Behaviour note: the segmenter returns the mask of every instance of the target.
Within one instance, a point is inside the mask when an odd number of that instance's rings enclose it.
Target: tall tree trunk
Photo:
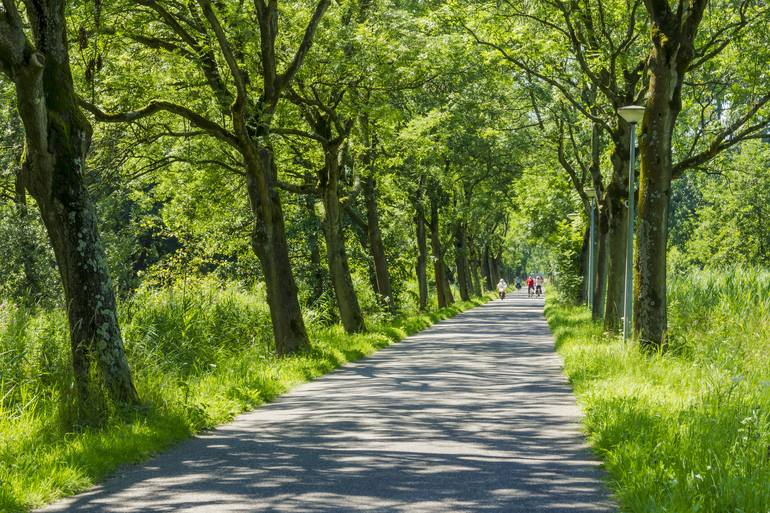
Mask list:
[[[587,303],[588,299],[588,280],[586,279],[588,275],[589,263],[590,235],[590,228],[586,227],[584,231],[583,240],[578,264],[579,270],[579,276],[583,277],[581,288],[581,297],[579,298]]]
[[[40,2],[27,11],[32,25],[36,44],[45,54],[36,51],[28,45],[20,20],[5,28],[14,34],[11,42],[7,35],[2,44],[19,46],[0,53],[1,64],[8,64],[7,59],[15,60],[10,78],[14,81],[19,113],[25,128],[26,148],[22,173],[24,185],[37,202],[55,254],[61,277],[67,309],[76,390],[81,405],[86,405],[90,394],[89,371],[92,363],[96,363],[111,398],[120,402],[134,402],[138,400],[125,354],[117,317],[116,301],[97,227],[96,215],[83,179],[86,173],[86,159],[90,145],[92,129],[78,107],[70,70],[64,10],[64,2]],[[11,18],[18,13],[12,12],[5,14]],[[11,66],[0,65],[0,69],[7,69]]]
[[[314,303],[322,297],[324,289],[324,271],[321,262],[321,257],[319,233],[322,228],[315,207],[315,197],[311,194],[305,194],[305,205],[310,222],[310,226],[307,232],[307,245],[310,255],[310,261],[311,269],[310,274],[311,296],[309,300],[310,305]]]
[[[440,230],[438,201],[434,194],[430,194],[431,214],[430,222],[431,240],[431,245],[435,280],[438,302],[438,306],[442,308],[446,307],[453,302],[446,273],[445,265],[442,247],[440,239]]]
[[[490,291],[494,289],[494,287],[489,249],[488,245],[485,245],[482,256],[482,273],[484,280],[486,291]]]
[[[415,204],[415,220],[417,247],[417,252],[416,273],[418,282],[419,304],[419,309],[422,311],[426,310],[428,301],[427,264],[427,245],[424,210],[421,201],[421,191]]]
[[[621,328],[624,308],[625,271],[626,242],[628,223],[628,209],[626,205],[626,200],[628,192],[628,160],[629,150],[628,146],[629,136],[628,126],[621,120],[618,130],[618,137],[614,137],[614,147],[611,157],[613,168],[612,178],[605,193],[605,204],[607,211],[607,280],[604,323],[605,329],[609,331],[617,331]]]
[[[679,111],[676,60],[657,46],[650,61],[652,69],[648,94],[648,103],[642,126],[643,136],[640,141],[641,170],[640,174],[635,266],[634,317],[634,333],[644,347],[655,349],[664,347],[667,328],[666,266],[667,233],[672,174],[672,136],[675,120]]]
[[[500,280],[501,276],[500,272],[499,261],[496,256],[490,256],[490,276],[491,274],[493,284],[496,284]]]
[[[479,265],[479,256],[474,244],[469,244],[469,249],[471,257],[470,262],[470,274],[473,293],[474,296],[481,296],[482,294]]]
[[[596,265],[593,295],[592,316],[593,320],[599,320],[603,317],[606,286],[607,273],[608,239],[607,235],[608,227],[608,216],[605,208],[601,206],[598,210],[596,228],[597,226]]]
[[[252,236],[252,247],[260,262],[264,274],[266,289],[277,353],[283,355],[304,349],[310,346],[299,303],[296,283],[291,268],[284,218],[280,197],[276,188],[277,174],[272,147],[255,148],[251,141],[243,141],[242,148],[247,167],[247,187],[251,208],[255,218],[255,224]]]
[[[378,208],[376,198],[376,182],[374,176],[370,174],[365,180],[364,185],[364,190],[367,212],[368,235],[371,254],[373,259],[377,286],[376,290],[379,296],[385,303],[391,313],[395,314],[397,311],[396,299],[393,294],[384,246],[380,229]]]
[[[329,270],[343,326],[347,333],[363,332],[365,328],[364,320],[353,284],[346,251],[338,190],[339,175],[341,160],[341,147],[337,145],[329,145],[325,150],[325,165],[320,177],[320,185],[322,192],[325,211],[324,225],[325,229]]]
[[[445,284],[445,289],[444,287],[446,298],[447,304],[450,305],[454,303],[455,299],[452,291],[450,278],[451,276],[451,268],[445,264],[444,269],[444,275],[446,279]],[[442,243],[442,253],[444,247],[447,247]]]
[[[696,53],[694,44],[704,12],[708,4],[707,0],[693,0],[673,12],[667,3],[645,2],[651,21],[652,51],[648,60],[650,77],[647,92],[646,108],[642,122],[642,135],[640,139],[640,159],[639,202],[637,218],[638,225],[636,243],[637,248],[634,265],[635,282],[633,320],[634,333],[643,348],[650,350],[666,349],[667,323],[666,256],[672,173],[672,142],[674,126],[682,107],[681,94],[685,76]]]
[[[454,235],[455,257],[455,261],[457,272],[457,279],[461,300],[466,301],[470,299],[471,281],[469,263],[468,259],[467,236],[466,229],[462,221],[457,220],[454,224],[453,237]]]

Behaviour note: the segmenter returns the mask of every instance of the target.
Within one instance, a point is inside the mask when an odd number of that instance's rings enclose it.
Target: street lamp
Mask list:
[[[645,110],[643,106],[630,105],[619,108],[617,112],[624,120],[630,124],[630,146],[628,194],[628,226],[626,250],[625,280],[623,333],[625,340],[631,337],[632,298],[633,288],[633,268],[634,211],[635,167],[636,124],[642,120]]]
[[[592,188],[588,187],[584,189],[585,196],[591,201],[590,212],[589,260],[588,264],[587,297],[589,308],[593,308],[594,294],[595,264],[594,260],[595,238],[596,238],[595,229],[596,191]]]

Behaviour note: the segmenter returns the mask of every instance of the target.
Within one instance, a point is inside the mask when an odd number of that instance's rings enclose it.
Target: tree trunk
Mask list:
[[[329,271],[336,297],[342,323],[346,332],[351,333],[364,331],[365,327],[364,319],[360,308],[351,277],[345,245],[338,188],[341,151],[339,146],[333,145],[325,149],[325,163],[320,182],[325,210],[324,223],[326,238]]]
[[[667,329],[666,266],[667,233],[672,174],[672,136],[675,120],[679,110],[678,75],[675,56],[671,56],[657,45],[650,60],[652,73],[649,86],[647,107],[642,126],[643,136],[640,141],[641,170],[640,174],[637,240],[637,249],[635,257],[634,326],[634,335],[639,339],[642,346],[652,350],[664,348]]]
[[[389,272],[379,222],[379,216],[376,198],[376,182],[374,177],[370,174],[366,179],[364,183],[364,193],[366,202],[369,245],[374,264],[378,297],[385,302],[389,311],[394,315],[397,311],[397,306],[396,299],[393,294]]]
[[[492,272],[489,251],[489,247],[485,245],[482,255],[482,274],[484,279],[485,289],[487,291],[493,290],[494,286],[492,279]]]
[[[607,211],[607,280],[604,325],[606,330],[613,332],[619,330],[622,325],[624,306],[626,241],[628,224],[628,210],[625,203],[628,192],[628,160],[629,150],[628,146],[629,136],[628,127],[624,121],[619,121],[618,136],[614,138],[614,147],[611,157],[613,168],[612,178],[605,194],[605,204]]]
[[[16,90],[18,111],[25,127],[26,147],[23,171],[24,185],[37,202],[55,254],[61,277],[67,309],[76,392],[81,405],[87,405],[90,398],[89,374],[92,363],[96,363],[110,397],[117,402],[136,402],[138,398],[125,354],[118,323],[115,297],[97,227],[96,215],[83,179],[86,173],[86,158],[90,144],[92,129],[77,105],[69,63],[64,12],[64,3],[42,3],[29,10],[37,46],[46,50],[45,56],[26,46],[18,52],[12,75]],[[19,32],[15,37],[16,43],[26,41],[20,25],[12,28]]]
[[[305,205],[311,225],[307,233],[307,245],[310,255],[310,261],[311,269],[310,274],[311,296],[309,300],[310,305],[314,303],[322,297],[324,289],[324,272],[321,263],[321,258],[319,232],[321,228],[321,224],[315,209],[315,197],[310,193],[305,196]]]
[[[425,225],[425,215],[419,197],[415,204],[415,218],[417,249],[417,256],[416,271],[418,283],[419,299],[419,307],[420,311],[426,310],[428,301],[427,266],[427,245]]]
[[[586,227],[584,231],[582,247],[580,252],[578,265],[579,267],[579,276],[583,277],[581,288],[581,299],[587,303],[588,297],[588,280],[586,279],[588,275],[589,263],[590,235],[590,227]]]
[[[481,282],[479,274],[479,260],[478,253],[473,244],[469,244],[471,257],[470,262],[470,272],[472,288],[474,296],[482,296]]]
[[[435,195],[431,194],[431,216],[430,220],[431,244],[436,290],[439,308],[444,308],[453,302],[446,273],[444,258],[440,238],[440,228],[439,219],[438,202]]]
[[[499,259],[495,256],[490,256],[490,273],[492,280],[493,285],[498,283],[501,277],[499,263]]]
[[[252,247],[259,260],[263,270],[277,353],[283,355],[308,348],[309,342],[299,303],[296,284],[291,268],[280,196],[276,187],[277,171],[273,156],[273,148],[268,146],[255,149],[249,140],[243,144],[242,148],[247,167],[247,187],[251,208],[255,218],[255,224],[252,236]]]
[[[461,300],[466,301],[470,299],[470,291],[472,287],[471,282],[468,258],[467,241],[467,235],[465,227],[461,221],[454,222],[454,228],[453,232],[455,249],[455,260],[457,272],[457,279]]]
[[[607,273],[608,239],[607,235],[608,225],[608,216],[605,208],[603,206],[598,209],[597,221],[596,225],[597,229],[596,262],[596,268],[594,282],[592,313],[593,320],[599,320],[603,317],[606,286]]]

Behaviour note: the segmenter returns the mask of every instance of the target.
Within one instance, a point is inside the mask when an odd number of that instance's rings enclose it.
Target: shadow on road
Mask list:
[[[274,403],[241,416],[232,423],[188,441],[143,465],[132,467],[92,491],[60,503],[44,511],[123,512],[211,511],[226,512],[469,512],[612,511],[598,465],[585,446],[578,425],[579,413],[553,350],[553,342],[542,314],[542,301],[514,295],[460,315],[359,362],[300,387]]]

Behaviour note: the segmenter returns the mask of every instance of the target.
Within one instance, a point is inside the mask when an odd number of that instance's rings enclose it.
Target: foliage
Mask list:
[[[647,513],[669,511],[687,512],[766,511],[770,505],[770,495],[765,484],[770,477],[767,449],[770,442],[770,375],[767,358],[770,350],[770,273],[757,268],[691,273],[676,279],[671,287],[671,352],[652,356],[643,355],[636,346],[602,332],[601,325],[590,322],[590,313],[582,308],[550,303],[546,312],[565,363],[565,369],[583,407],[589,439],[605,463],[613,489],[623,511]]]

